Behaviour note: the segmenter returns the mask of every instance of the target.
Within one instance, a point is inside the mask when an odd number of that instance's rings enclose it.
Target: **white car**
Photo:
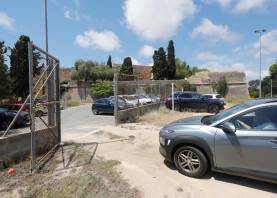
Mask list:
[[[136,105],[137,107],[139,103],[139,99],[134,95],[121,95],[120,97],[124,99],[127,103],[133,104],[134,108]]]
[[[141,95],[143,94],[139,95],[138,94],[139,103],[143,105],[145,104],[149,104],[153,102],[152,101],[151,98],[150,98],[145,95]]]
[[[221,100],[225,105],[225,99],[219,94],[203,94],[206,98],[213,99],[218,99]]]

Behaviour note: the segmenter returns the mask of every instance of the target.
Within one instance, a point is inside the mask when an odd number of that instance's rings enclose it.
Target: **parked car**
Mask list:
[[[203,96],[207,97],[205,98],[213,99],[217,99],[221,100],[224,104],[226,104],[225,101],[224,97],[223,97],[219,94],[203,94]]]
[[[151,100],[152,103],[156,103],[160,102],[161,98],[160,100],[160,97],[153,95],[148,95],[148,96]]]
[[[118,96],[118,101],[119,103],[123,103],[125,107],[126,106],[128,108],[133,108],[136,106],[131,102],[130,102],[123,97],[122,96]],[[115,96],[110,96],[109,99],[114,100],[115,100],[114,97]]]
[[[139,103],[142,105],[148,104],[152,103],[151,97],[150,99],[148,96],[141,94],[142,95],[138,95]]]
[[[42,103],[38,103],[36,104],[35,105],[35,109],[34,107],[35,112],[35,116],[42,117],[40,116],[46,115],[48,111],[47,107],[48,106]],[[8,104],[3,106],[3,107],[9,109],[7,110],[15,111],[19,111],[23,104],[19,103],[15,103],[17,104]],[[25,112],[29,113],[30,111],[30,104],[28,103],[26,104],[25,104],[22,110],[22,112]]]
[[[134,107],[139,105],[139,99],[134,95],[121,95],[122,98],[126,100],[125,101],[134,105]]]
[[[205,175],[208,169],[215,171],[254,178],[277,183],[277,99],[261,99],[257,100],[252,100],[242,104],[237,105],[212,116],[199,116],[185,119],[174,122],[166,126],[160,130],[159,138],[160,142],[160,153],[168,160],[174,163],[179,172],[187,176],[199,178]]]
[[[114,112],[114,100],[109,98],[101,98],[103,99],[98,99],[93,102],[92,105],[92,110],[93,114],[97,115],[102,113],[113,114]],[[119,99],[118,102],[118,108],[119,110],[123,110],[126,109],[126,103],[123,101]]]
[[[221,100],[217,99],[211,99],[207,98],[200,94],[195,92],[177,92],[175,93],[174,94],[174,105],[176,110],[181,111],[185,109],[189,109],[204,110],[211,113],[217,113],[221,110],[224,109],[224,104]],[[171,109],[172,103],[172,96],[170,96],[166,101],[166,107]]]
[[[0,111],[0,130],[6,130],[11,122],[14,118],[15,117],[17,112],[16,111],[12,111],[6,108],[2,108],[1,106]],[[25,112],[20,112],[18,117],[15,122],[13,126],[13,128],[22,127],[26,126],[29,123],[30,119],[29,113]]]

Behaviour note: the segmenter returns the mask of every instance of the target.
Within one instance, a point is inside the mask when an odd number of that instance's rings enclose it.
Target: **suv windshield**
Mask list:
[[[250,107],[248,104],[243,103],[243,104],[236,105],[217,114],[212,116],[205,117],[202,119],[202,123],[206,125],[210,125],[222,119],[224,119],[224,118],[234,114],[247,108]]]

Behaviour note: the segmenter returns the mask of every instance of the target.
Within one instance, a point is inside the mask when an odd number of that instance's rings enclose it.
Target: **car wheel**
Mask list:
[[[176,111],[180,111],[181,113],[181,106],[179,104],[175,104],[174,109]]]
[[[208,109],[208,112],[211,113],[218,113],[219,111],[220,110],[218,105],[210,105]]]
[[[4,120],[1,124],[1,127],[0,127],[2,130],[6,130],[9,126],[10,123],[9,122],[5,120],[5,122]]]
[[[37,111],[36,114],[37,117],[42,117],[43,116],[43,112],[41,111]]]
[[[92,111],[94,115],[98,115],[100,113],[95,109],[92,110]]]
[[[174,155],[174,161],[175,165],[179,172],[187,176],[197,178],[204,176],[208,169],[208,162],[206,156],[198,149],[194,147],[186,146],[185,146],[178,148]]]

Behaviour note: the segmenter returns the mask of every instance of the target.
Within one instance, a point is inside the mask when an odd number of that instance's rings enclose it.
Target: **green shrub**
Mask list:
[[[97,80],[95,84],[92,84],[92,86],[90,90],[91,95],[93,98],[97,98],[106,97],[113,95],[113,87],[111,82],[107,81],[105,81]]]
[[[225,77],[221,77],[223,78],[220,78],[218,82],[214,85],[213,86],[214,90],[215,89],[217,93],[224,97],[226,96],[229,90],[227,81]]]
[[[68,107],[71,107],[80,106],[81,102],[80,104],[80,101],[72,100],[68,100],[70,101],[66,101],[68,102],[66,103]]]

